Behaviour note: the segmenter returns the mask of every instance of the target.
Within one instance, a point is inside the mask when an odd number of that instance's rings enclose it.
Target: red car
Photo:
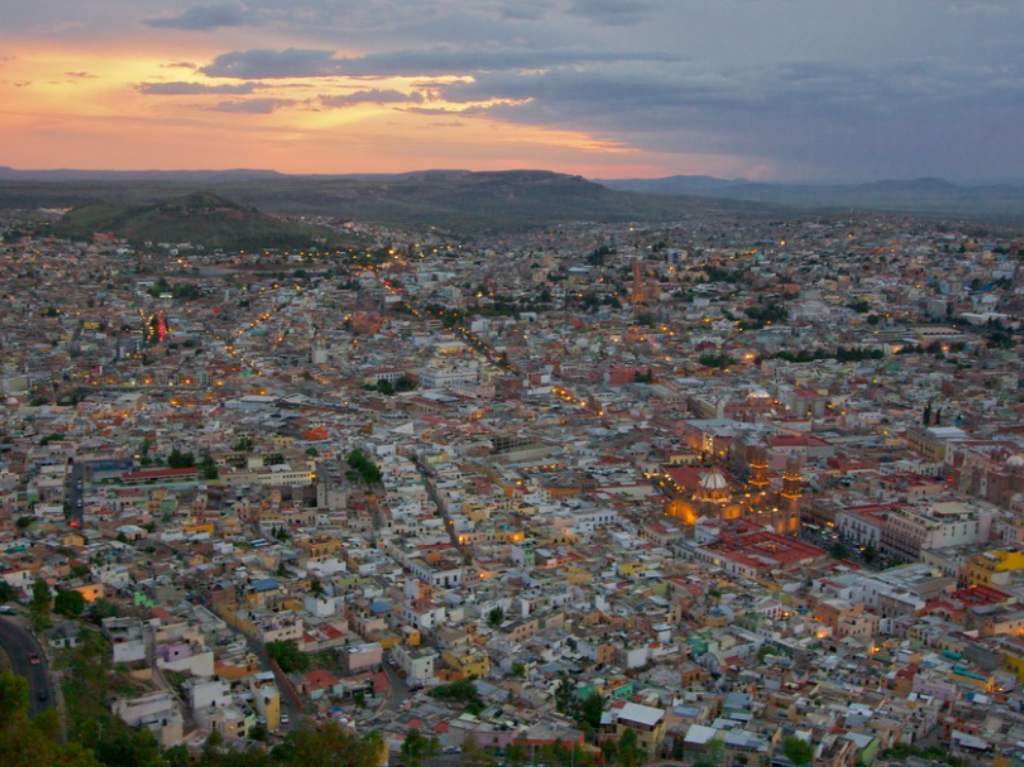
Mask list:
[[[33,653],[29,657],[29,661],[31,665],[37,665],[41,663],[40,658],[38,654]]]

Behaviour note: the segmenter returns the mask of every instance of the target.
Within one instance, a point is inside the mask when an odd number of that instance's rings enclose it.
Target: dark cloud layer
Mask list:
[[[289,99],[267,98],[254,98],[256,99],[222,101],[212,107],[213,111],[255,114],[269,114],[279,109],[295,105],[300,102]]]
[[[226,84],[210,85],[199,83],[177,81],[175,82],[161,82],[143,83],[138,86],[138,90],[142,93],[153,95],[167,95],[171,96],[182,95],[213,94],[229,94],[240,95],[253,93],[257,88],[257,84],[249,82],[234,84]]]
[[[619,145],[663,153],[666,172],[685,171],[685,157],[699,153],[728,156],[735,167],[746,164],[788,177],[861,178],[879,175],[943,175],[960,178],[1024,176],[1024,149],[1018,135],[1024,116],[1024,0],[858,0],[851,2],[812,0],[288,0],[96,0],[72,5],[63,0],[35,0],[5,8],[2,33],[9,36],[98,39],[140,33],[177,42],[195,37],[204,46],[224,37],[219,53],[197,63],[196,74],[221,81],[205,87],[145,84],[146,93],[192,95],[211,93],[240,97],[224,102],[224,109],[268,112],[288,105],[255,97],[257,86],[280,89],[284,78],[308,79],[303,95],[334,91],[329,78],[416,77],[416,92],[431,95],[428,101],[368,87],[366,94],[330,95],[331,104],[314,99],[308,107],[340,108],[356,103],[390,104],[401,111],[464,115],[582,132]],[[464,81],[445,85],[433,78],[459,74]]]
[[[170,16],[145,19],[143,23],[149,27],[193,31],[214,29],[224,27],[237,27],[244,26],[252,22],[246,8],[240,4],[228,3],[218,3],[214,4],[193,6],[176,15]]]
[[[368,89],[340,95],[320,96],[320,102],[323,106],[331,108],[343,108],[367,103],[374,104],[389,104],[400,103],[415,104],[422,103],[425,97],[419,92],[406,93],[391,89]]]
[[[673,54],[650,52],[632,52],[584,51],[568,49],[539,50],[523,48],[480,48],[468,46],[461,48],[412,49],[339,58],[332,50],[291,48],[282,50],[253,49],[222,54],[200,71],[209,77],[249,79],[271,79],[305,77],[354,76],[432,76],[541,67],[602,61],[671,61],[677,57]]]

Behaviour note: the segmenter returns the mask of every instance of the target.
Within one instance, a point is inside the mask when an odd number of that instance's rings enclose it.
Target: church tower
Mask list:
[[[783,478],[783,486],[780,495],[780,505],[782,509],[788,516],[787,525],[789,531],[795,534],[799,529],[799,518],[800,504],[803,492],[803,478],[801,472],[801,459],[792,454],[787,460]]]
[[[768,460],[766,447],[761,446],[750,447],[748,469],[748,483],[749,489],[752,494],[762,494],[766,492],[769,486],[768,471]]]

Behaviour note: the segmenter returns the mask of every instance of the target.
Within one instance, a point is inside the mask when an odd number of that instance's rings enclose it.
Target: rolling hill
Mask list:
[[[87,239],[97,232],[109,232],[134,243],[157,242],[202,244],[205,248],[232,250],[266,247],[287,248],[304,248],[335,240],[335,235],[327,230],[269,216],[252,207],[245,207],[212,193],[192,193],[153,204],[128,206],[107,202],[92,202],[71,209],[54,226],[54,233],[67,238]]]
[[[580,177],[543,171],[477,172],[446,170],[390,175],[294,176],[258,171],[188,172],[98,172],[58,171],[50,172],[0,171],[0,208],[66,207],[99,204],[133,208],[156,205],[172,196],[182,195],[199,187],[242,205],[274,213],[320,215],[395,226],[433,226],[443,230],[461,232],[504,232],[571,222],[682,221],[717,215],[766,215],[772,213],[771,207],[693,196],[645,194],[611,189]],[[86,221],[85,213],[76,217]]]

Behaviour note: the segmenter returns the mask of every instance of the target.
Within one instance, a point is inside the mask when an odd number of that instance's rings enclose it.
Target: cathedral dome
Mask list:
[[[716,469],[708,472],[702,475],[700,481],[700,486],[702,490],[709,491],[719,491],[727,489],[728,484],[724,476],[720,471]]]

